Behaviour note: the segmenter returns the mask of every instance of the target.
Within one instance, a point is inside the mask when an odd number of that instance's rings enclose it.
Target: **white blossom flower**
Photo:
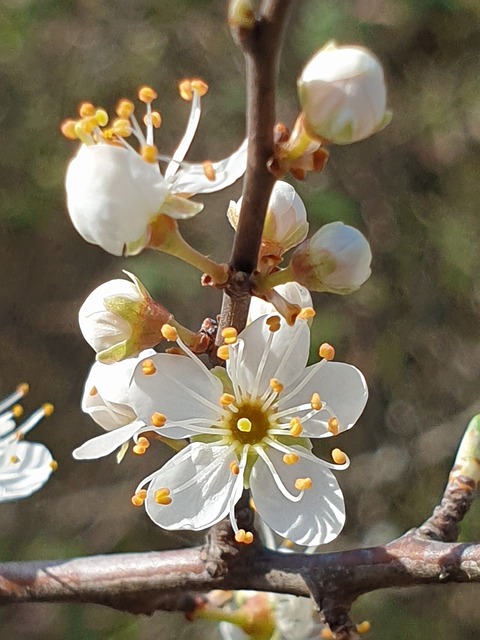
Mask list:
[[[85,340],[97,353],[97,359],[102,362],[109,363],[137,355],[146,348],[153,347],[162,341],[161,327],[172,320],[173,316],[166,308],[151,298],[147,290],[133,274],[126,272],[134,282],[121,279],[112,280],[102,284],[89,294],[79,311],[79,325]]]
[[[255,296],[251,298],[247,323],[249,324],[262,315],[267,315],[278,310],[288,321],[288,311],[294,307],[299,311],[306,308],[313,307],[312,298],[307,288],[295,282],[288,282],[274,287],[271,291],[267,293],[268,299],[274,301],[275,305],[271,302]]]
[[[262,235],[262,242],[260,250],[260,259],[264,257],[279,261],[284,253],[304,240],[308,232],[309,226],[305,206],[303,202],[292,185],[280,180],[275,183],[269,202]],[[231,201],[227,214],[229,220],[234,229],[237,228],[240,211],[243,198],[241,197],[237,202]]]
[[[25,435],[38,424],[42,418],[50,415],[53,411],[53,405],[47,403],[37,410],[17,427],[16,420],[23,412],[22,407],[14,403],[22,399],[28,391],[28,384],[18,385],[17,390],[0,402],[0,501],[4,502],[24,498],[29,496],[41,488],[47,481],[57,465],[47,447],[43,444],[24,441]]]
[[[134,106],[130,100],[121,100],[117,107],[118,119],[107,129],[108,116],[105,110],[96,108],[88,102],[80,106],[80,121],[68,120],[62,125],[62,131],[68,138],[81,140],[82,144],[68,168],[66,178],[67,207],[74,226],[83,238],[115,255],[132,255],[138,253],[148,244],[152,224],[158,215],[165,214],[173,218],[188,218],[203,210],[203,205],[187,199],[192,195],[220,190],[235,182],[246,170],[246,142],[228,158],[214,163],[189,164],[184,162],[184,158],[193,140],[201,115],[200,98],[208,88],[202,81],[187,81],[180,93],[193,102],[185,135],[171,158],[159,154],[154,144],[154,128],[161,125],[160,113],[152,111],[151,104],[157,94],[150,87],[141,87],[139,97],[147,106],[145,135],[133,114]],[[140,145],[139,153],[124,139],[132,134],[137,138]],[[169,161],[165,173],[161,171],[158,161]]]
[[[350,226],[337,221],[325,225],[310,238],[303,243],[294,251],[289,267],[294,279],[309,289],[316,291],[326,291],[339,294],[346,294],[356,290],[367,280],[371,272],[370,267],[372,256],[369,244],[361,232]]]
[[[298,82],[298,93],[304,113],[304,123],[308,132],[325,140],[337,144],[347,144],[362,140],[385,127],[391,121],[391,114],[386,109],[386,90],[383,69],[378,59],[366,48],[355,46],[338,46],[332,41],[313,56],[304,68]]]
[[[167,530],[181,529],[202,530],[229,516],[238,542],[252,542],[252,534],[237,527],[234,510],[244,488],[250,488],[257,513],[275,532],[305,546],[315,546],[333,540],[343,527],[345,516],[343,496],[331,469],[345,469],[348,465],[347,455],[335,448],[332,453],[334,463],[322,460],[313,455],[309,438],[329,437],[352,427],[362,412],[368,396],[364,376],[354,366],[327,360],[332,357],[332,347],[321,346],[321,363],[306,367],[309,352],[310,334],[307,323],[300,319],[291,328],[277,316],[259,317],[237,337],[233,329],[223,333],[228,344],[221,348],[222,355],[228,356],[227,369],[231,389],[224,390],[221,383],[172,331],[172,336],[188,356],[158,354],[137,364],[130,390],[130,401],[137,415],[148,425],[144,430],[152,430],[169,438],[190,438],[192,443],[140,483],[135,494],[139,504],[145,500],[146,511],[155,523]],[[155,427],[160,418],[162,426]]]

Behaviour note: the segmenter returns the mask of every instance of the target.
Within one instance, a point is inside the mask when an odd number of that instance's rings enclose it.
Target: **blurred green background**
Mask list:
[[[358,226],[369,238],[374,255],[373,275],[360,291],[345,299],[323,294],[316,297],[315,343],[326,340],[336,344],[338,358],[359,365],[368,381],[372,398],[358,426],[338,442],[351,456],[352,466],[339,477],[347,502],[347,527],[327,551],[385,542],[425,520],[440,497],[460,436],[471,415],[479,410],[480,342],[479,220],[480,180],[480,5],[474,0],[305,0],[295,3],[280,70],[278,118],[291,126],[298,109],[294,83],[305,60],[331,37],[342,43],[364,43],[379,56],[385,67],[394,119],[388,130],[352,147],[333,148],[326,172],[296,186],[306,202],[312,230],[334,219]],[[24,379],[33,388],[25,404],[28,411],[49,400],[57,410],[31,437],[48,444],[60,466],[48,485],[29,501],[1,505],[0,560],[61,558],[75,555],[168,548],[200,541],[201,536],[164,534],[128,501],[138,480],[157,466],[164,453],[153,447],[143,459],[129,455],[119,467],[113,458],[81,463],[72,461],[71,450],[100,430],[79,408],[82,387],[94,354],[79,335],[76,317],[81,304],[93,287],[130,269],[180,320],[193,328],[219,311],[220,294],[200,287],[198,273],[166,256],[146,254],[126,260],[115,258],[84,242],[70,225],[64,205],[63,176],[76,145],[59,135],[59,122],[75,114],[79,101],[88,100],[112,110],[119,97],[134,96],[137,86],[148,82],[159,90],[158,106],[164,121],[156,140],[162,152],[172,152],[188,118],[188,106],[177,97],[176,81],[186,76],[201,76],[210,83],[201,126],[190,157],[220,159],[236,148],[244,134],[244,63],[226,28],[224,0],[0,0],[0,394],[4,395]],[[24,605],[0,610],[2,637],[18,640],[144,640],[216,637],[213,627],[188,623],[173,613],[140,618],[94,606]],[[471,640],[480,638],[478,585],[379,592],[361,598],[354,607],[355,620],[371,619],[371,637],[380,640]],[[228,259],[233,235],[225,216],[229,199],[240,196],[240,182],[225,192],[204,198],[205,211],[181,229],[195,246],[219,260]],[[462,540],[480,540],[478,505],[463,523]]]

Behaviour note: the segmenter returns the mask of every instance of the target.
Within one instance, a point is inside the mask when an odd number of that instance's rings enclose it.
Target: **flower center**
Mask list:
[[[230,430],[232,440],[242,445],[254,445],[259,443],[267,436],[268,432],[273,426],[269,418],[272,412],[268,411],[262,410],[262,403],[258,401],[253,402],[246,400],[238,408],[238,412],[230,412],[224,419],[224,427]]]

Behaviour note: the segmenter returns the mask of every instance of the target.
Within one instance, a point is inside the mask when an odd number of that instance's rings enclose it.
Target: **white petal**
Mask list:
[[[53,460],[51,453],[43,444],[21,441],[0,449],[0,501],[14,500],[27,497],[39,489],[46,483],[52,472],[51,464]],[[18,459],[18,462],[12,462],[12,459]]]
[[[346,363],[334,362],[323,362],[323,364],[312,365],[305,370],[295,384],[285,389],[280,396],[278,404],[279,410],[283,410],[310,402],[313,393],[318,393],[322,401],[326,403],[339,422],[339,431],[344,431],[350,429],[362,414],[368,398],[368,391],[364,375],[355,367]],[[327,429],[327,423],[332,414],[324,410],[303,423],[304,430],[303,434],[308,437],[327,437],[332,435]],[[302,418],[310,409],[295,412],[296,416]],[[302,388],[302,382],[308,378],[314,370],[316,372]],[[290,392],[294,393],[290,397]]]
[[[219,399],[222,393],[222,383],[204,367],[199,365],[188,357],[169,354],[156,354],[150,358],[154,363],[157,370],[154,375],[144,375],[141,364],[137,365],[129,392],[132,405],[139,418],[150,424],[152,413],[159,412],[166,415],[169,420],[174,421],[197,418],[206,418],[215,422],[221,414]]]
[[[309,290],[298,283],[294,281],[279,285],[273,289],[289,303],[298,305],[300,308],[313,307],[313,302]],[[253,295],[250,302],[249,312],[247,324],[249,324],[262,315],[267,315],[275,312],[275,307],[269,302]]]
[[[244,391],[251,392],[259,370],[262,369],[258,386],[261,395],[268,387],[270,379],[276,378],[284,385],[292,383],[300,376],[304,369],[309,355],[310,333],[308,326],[304,321],[297,322],[291,328],[282,318],[280,330],[275,333],[264,364],[261,368],[261,363],[267,341],[271,333],[265,321],[268,316],[263,316],[251,323],[239,334],[237,344],[233,346],[239,357],[230,358],[227,362],[227,370],[231,379],[237,382]]]
[[[238,461],[234,453],[228,453],[228,447],[205,444],[196,442],[190,445],[175,456],[156,474],[149,486],[145,504],[148,515],[156,524],[165,529],[172,530],[188,529],[193,530],[202,530],[215,524],[228,514],[231,499],[238,500],[243,489],[241,485],[237,491],[238,495],[232,496],[237,476],[232,473],[229,466],[232,461]],[[154,498],[156,490],[167,487],[171,493],[172,501],[170,505],[158,505]]]
[[[306,490],[301,500],[292,503],[281,493],[264,461],[260,458],[255,462],[250,479],[252,497],[259,515],[274,531],[298,544],[309,546],[315,546],[332,541],[342,530],[345,520],[345,510],[342,492],[332,472],[320,464],[304,459],[293,465],[288,465],[283,462],[281,453],[269,447],[267,454],[274,466],[288,491],[297,496],[298,492],[294,487],[297,478],[311,478],[313,485],[311,489]]]
[[[177,193],[189,194],[210,193],[223,189],[231,185],[244,174],[246,168],[247,154],[247,140],[245,139],[241,146],[229,157],[217,162],[212,163],[215,174],[215,180],[210,180],[206,177],[203,164],[193,164],[184,169],[180,169],[174,176],[173,191]]]
[[[76,459],[94,459],[106,456],[114,451],[126,442],[145,426],[141,421],[136,421],[121,427],[120,427],[89,440],[79,447],[74,450],[72,455]]]

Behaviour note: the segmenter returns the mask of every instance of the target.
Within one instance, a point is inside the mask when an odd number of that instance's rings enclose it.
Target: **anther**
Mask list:
[[[297,316],[297,319],[301,319],[306,320],[312,319],[316,314],[315,310],[311,307],[306,307],[301,309]]]
[[[371,629],[371,623],[367,620],[364,621],[356,625],[356,629],[359,634],[364,634],[370,631]]]
[[[233,327],[227,327],[222,330],[221,334],[226,344],[234,344],[237,340],[238,333],[236,329]]]
[[[72,140],[76,140],[78,136],[75,129],[76,125],[76,121],[72,119],[67,119],[62,123],[60,128],[63,135],[68,139]]]
[[[199,78],[196,78],[191,80],[191,88],[198,93],[200,97],[202,97],[207,93],[209,88],[207,83]]]
[[[300,459],[298,455],[294,453],[283,454],[283,462],[288,465],[292,465],[297,463]]]
[[[99,126],[106,126],[109,120],[109,117],[107,113],[104,109],[97,109],[95,112],[94,116]]]
[[[275,315],[268,318],[267,317],[266,323],[269,328],[270,332],[276,332],[280,329],[281,325],[281,323],[280,316]]]
[[[144,503],[147,496],[147,490],[143,489],[139,491],[131,498],[131,503],[135,506],[143,506]]]
[[[23,414],[23,408],[22,406],[17,404],[12,407],[11,412],[13,417],[18,418]]]
[[[315,392],[316,393],[313,393],[310,401],[311,403],[312,409],[319,411],[322,409],[322,404],[321,399],[319,394]]]
[[[334,448],[336,449],[333,449],[331,454],[334,462],[341,465],[345,463],[347,459],[347,457],[345,453],[341,450],[338,448]]]
[[[158,148],[154,145],[143,145],[141,149],[141,156],[143,160],[149,163],[153,164],[157,162],[158,158]]]
[[[92,386],[91,390],[90,388],[89,396],[92,397],[96,396],[98,393],[98,391],[96,387],[94,386]]]
[[[247,418],[243,417],[238,420],[236,425],[239,431],[244,432],[242,433],[247,433],[251,432],[252,426],[252,425],[251,421]]]
[[[297,478],[294,484],[295,488],[300,491],[308,490],[312,488],[313,484],[312,479],[307,477],[305,478]]]
[[[184,79],[178,83],[178,87],[179,93],[182,99],[186,101],[192,101],[193,97],[193,93],[190,79]]]
[[[14,455],[10,457],[9,462],[12,464],[16,464],[20,462],[20,458],[17,458],[19,457]]]
[[[118,103],[116,109],[116,113],[120,118],[124,119],[128,119],[133,113],[135,108],[133,102],[127,99],[121,99]]]
[[[284,385],[277,380],[279,379],[273,378],[269,380],[269,384],[272,389],[275,393],[280,394],[284,389]]]
[[[217,350],[217,357],[222,360],[226,360],[225,361],[229,359],[229,350],[228,345],[221,345]]]
[[[143,437],[139,437],[137,442],[133,448],[133,452],[138,455],[143,455],[146,451],[150,445],[150,444],[149,440],[145,437],[141,436]]]
[[[220,396],[220,404],[223,406],[229,406],[235,403],[236,398],[232,394],[224,393]]]
[[[251,532],[247,532],[243,529],[239,529],[237,533],[235,535],[235,539],[237,543],[250,544],[253,542],[253,533]]]
[[[234,475],[238,475],[239,473],[239,466],[237,462],[233,461],[231,461],[229,466],[231,471]]]
[[[155,374],[157,370],[155,365],[153,361],[151,359],[147,359],[142,362],[142,371],[144,375],[151,375]]]
[[[327,343],[324,343],[320,346],[319,351],[319,355],[320,357],[326,359],[324,360],[330,361],[334,359],[335,355],[335,350],[333,346]]]
[[[148,126],[149,122],[151,122],[154,128],[160,128],[162,121],[161,115],[158,111],[154,111],[149,115],[145,115],[143,119],[144,124]]]
[[[335,417],[331,417],[328,421],[328,431],[334,435],[337,435],[339,432],[339,422],[337,418]]]
[[[165,425],[167,418],[165,415],[159,412],[156,412],[152,414],[151,419],[152,425],[159,428]]]
[[[16,390],[24,396],[28,394],[30,388],[28,383],[22,383],[17,386]]]
[[[58,469],[58,462],[56,460],[52,460],[49,464],[50,467],[53,472],[57,471]]]
[[[203,168],[204,174],[209,181],[215,181],[216,177],[216,173],[212,164],[211,161],[204,161],[203,164]]]
[[[120,137],[129,137],[132,133],[132,129],[129,120],[125,118],[116,118],[112,123],[112,130],[114,134]]]
[[[170,490],[166,488],[156,490],[154,495],[154,499],[157,504],[166,506],[171,504],[172,503],[172,499],[170,496]]]
[[[84,118],[81,122],[85,133],[90,134],[94,132],[94,130],[98,127],[98,123],[94,115]]]
[[[139,100],[145,103],[150,103],[155,99],[156,99],[158,95],[156,91],[152,88],[148,86],[144,86],[139,89],[138,94]]]
[[[50,403],[45,403],[42,407],[43,412],[45,417],[48,417],[52,415],[54,411],[54,405]]]
[[[88,102],[85,102],[80,104],[79,109],[79,114],[81,118],[85,118],[89,116],[93,116],[94,115],[96,110],[93,104]]]
[[[303,432],[303,427],[301,422],[299,418],[295,417],[291,419],[290,424],[290,434],[295,437],[296,437],[300,436]]]
[[[162,335],[167,341],[174,342],[178,339],[178,333],[176,329],[172,325],[168,324],[164,324],[161,328],[161,331]]]
[[[334,636],[332,631],[331,630],[327,628],[323,628],[321,632],[321,638],[324,640],[333,640]]]

